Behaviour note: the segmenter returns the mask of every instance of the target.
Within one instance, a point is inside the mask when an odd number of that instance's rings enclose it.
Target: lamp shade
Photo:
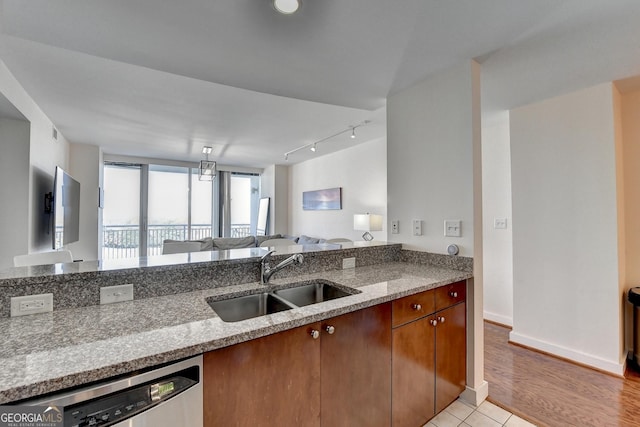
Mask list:
[[[382,231],[383,219],[382,215],[368,214],[354,214],[354,230],[369,231]]]

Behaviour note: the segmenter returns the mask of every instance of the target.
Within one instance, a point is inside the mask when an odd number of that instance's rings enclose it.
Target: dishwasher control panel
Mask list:
[[[199,383],[199,366],[193,366],[184,370],[163,378],[122,390],[70,406],[64,407],[64,427],[79,427],[96,426],[107,427],[131,417],[165,401]]]

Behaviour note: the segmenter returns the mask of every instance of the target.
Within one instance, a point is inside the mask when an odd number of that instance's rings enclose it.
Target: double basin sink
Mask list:
[[[326,280],[319,279],[295,283],[289,287],[271,292],[266,292],[217,300],[213,297],[207,299],[207,302],[220,318],[226,322],[235,322],[322,302],[360,293],[358,290],[347,288]]]

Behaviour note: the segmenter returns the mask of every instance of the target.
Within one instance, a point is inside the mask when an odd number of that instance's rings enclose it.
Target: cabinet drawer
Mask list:
[[[440,310],[466,300],[466,281],[460,281],[435,289],[435,309]]]
[[[395,327],[431,314],[435,311],[435,293],[432,289],[424,292],[409,296],[393,301],[392,308],[392,327]]]

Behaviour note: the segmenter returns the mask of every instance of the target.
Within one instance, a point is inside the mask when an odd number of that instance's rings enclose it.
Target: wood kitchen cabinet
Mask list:
[[[464,302],[466,295],[466,281],[461,281],[453,284],[393,301],[392,361],[392,414],[394,427],[423,425],[457,398],[464,389],[466,381],[466,307]]]
[[[207,353],[204,357],[203,379],[204,385],[204,427],[225,426],[389,426],[391,422],[391,304],[382,304],[309,325],[293,329]],[[319,332],[317,340],[313,338],[313,331]]]
[[[466,305],[461,302],[449,308],[441,311],[436,314],[437,325],[436,330],[436,370],[436,395],[435,412],[438,413],[444,409],[458,397],[465,388],[466,382]]]
[[[392,402],[393,426],[421,426],[434,416],[435,388],[435,328],[428,323],[432,320],[428,318],[423,318],[392,330],[393,346],[392,361]]]
[[[391,304],[382,304],[373,307],[339,316],[322,322],[323,332],[321,343],[321,424],[328,427],[351,426],[365,426],[369,427],[390,426],[391,420]],[[327,329],[333,330],[333,334],[328,334]]]
[[[320,323],[309,325],[282,332],[206,353],[203,360],[204,410],[204,427],[249,426],[320,426],[320,340],[312,337],[312,331],[320,331]]]

